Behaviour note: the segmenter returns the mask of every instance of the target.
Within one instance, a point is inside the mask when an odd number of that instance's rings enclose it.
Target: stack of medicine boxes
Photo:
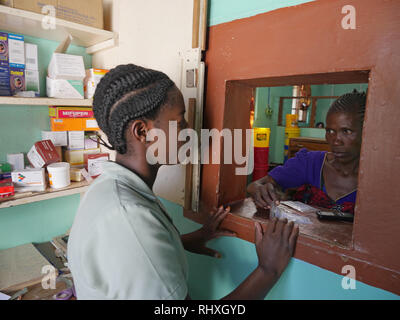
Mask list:
[[[63,161],[70,163],[71,169],[71,180],[80,181],[84,178],[76,175],[77,169],[84,168],[84,158],[85,154],[95,154],[100,153],[97,131],[99,130],[97,123],[93,116],[92,108],[88,107],[59,107],[53,106],[49,108],[49,113],[52,131],[42,131],[42,139],[50,139],[59,151]]]
[[[46,131],[42,132],[42,139],[51,139],[61,154],[63,161],[70,163],[71,169],[71,180],[76,181],[80,181],[82,177],[76,175],[77,169],[84,167],[84,155],[100,153],[96,132],[99,130],[97,122],[94,118],[92,108],[88,107],[49,107],[49,111],[51,131]],[[46,81],[47,96],[55,98],[76,99],[84,99],[83,81],[86,75],[82,56],[55,52],[52,57],[48,69],[48,74]]]
[[[24,42],[24,36],[20,35],[3,32],[0,32],[0,96],[13,96],[25,91],[31,91],[33,96],[40,96],[39,83],[38,58],[38,52],[37,45]]]

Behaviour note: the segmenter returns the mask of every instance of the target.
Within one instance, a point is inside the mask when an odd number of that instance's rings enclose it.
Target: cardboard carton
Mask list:
[[[83,1],[79,0],[1,0],[0,3],[1,4],[23,10],[35,12],[41,14],[47,14],[47,10],[42,9],[45,6],[50,5],[55,8],[56,16],[58,18],[73,22],[90,26],[101,29],[103,29],[103,4],[102,0],[87,0]]]

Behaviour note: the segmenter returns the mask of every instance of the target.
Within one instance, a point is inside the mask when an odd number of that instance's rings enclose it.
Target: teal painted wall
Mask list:
[[[266,127],[271,129],[269,157],[269,163],[283,163],[284,157],[285,127],[286,123],[285,119],[285,115],[291,112],[291,100],[285,100],[283,106],[283,127],[277,126],[278,121],[279,103],[280,96],[292,96],[292,86],[286,86],[284,87],[264,87],[256,88],[255,105],[255,114],[254,127]],[[313,96],[339,96],[345,93],[351,92],[355,89],[362,91],[367,91],[368,84],[342,84],[340,85],[311,85],[311,91]],[[315,123],[322,122],[325,124],[325,120],[327,112],[334,99],[320,99],[318,102]],[[308,123],[298,125],[301,127],[300,136],[306,137],[325,138],[325,130],[316,128],[305,128]],[[268,91],[269,93],[269,103],[273,112],[271,117],[267,117],[265,110],[268,103]],[[308,122],[310,117],[310,111],[308,117]]]
[[[31,242],[42,242],[47,241],[56,236],[65,233],[72,224],[73,218],[79,203],[79,194],[10,208],[0,209],[0,250]],[[6,161],[7,153],[27,152],[36,141],[41,140],[41,131],[50,129],[48,106],[34,106],[0,105],[0,161]],[[49,64],[52,54],[58,45],[57,42],[31,37],[25,37],[25,42],[38,44],[39,66],[41,97],[46,95],[46,87],[45,82],[47,65]],[[83,55],[86,69],[91,67],[91,56],[87,55],[83,47],[71,46],[66,53]]]
[[[227,22],[238,19],[245,18],[277,9],[290,6],[298,5],[306,2],[310,2],[314,0],[210,0],[209,13],[209,25],[211,26]]]

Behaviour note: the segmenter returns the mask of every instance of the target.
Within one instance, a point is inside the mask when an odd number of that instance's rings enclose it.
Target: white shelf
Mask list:
[[[91,107],[93,100],[91,99],[61,99],[42,97],[44,98],[21,98],[17,97],[1,96],[0,99],[0,105],[32,105],[37,106],[41,105],[50,106],[74,106]]]
[[[42,21],[45,16],[40,14],[23,10],[17,9],[11,7],[0,5],[0,30],[9,32],[37,37],[60,42],[64,40],[68,34],[72,35],[73,39],[72,43],[76,45],[85,47],[90,53],[115,45],[117,34],[113,32],[92,27],[56,18],[56,29],[46,29],[42,27]],[[106,46],[101,46],[102,43],[106,43]],[[90,48],[96,45],[96,49]]]
[[[15,196],[8,198],[0,198],[0,209],[12,207],[45,200],[77,194],[86,192],[89,186],[89,184],[85,181],[83,182],[72,182],[70,186],[61,189],[57,189],[47,188],[47,190],[43,192],[34,192],[22,193],[20,194],[16,193]]]

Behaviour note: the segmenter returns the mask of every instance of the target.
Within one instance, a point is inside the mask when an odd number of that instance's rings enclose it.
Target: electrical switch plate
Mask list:
[[[195,69],[188,69],[190,70],[186,70],[186,87],[191,88],[197,87],[196,86],[196,74]]]

